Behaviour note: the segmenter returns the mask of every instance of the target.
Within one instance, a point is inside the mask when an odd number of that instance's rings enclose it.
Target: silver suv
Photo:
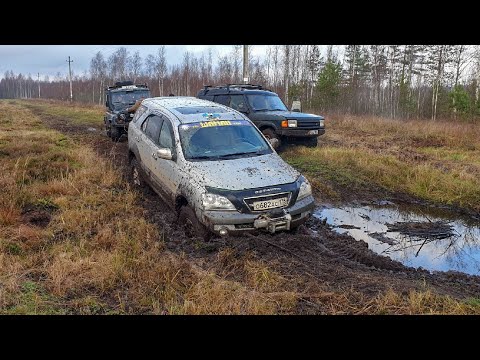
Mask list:
[[[254,124],[243,114],[220,104],[191,97],[161,97],[145,99],[136,113],[128,129],[128,141],[131,179],[136,186],[144,186],[147,182],[163,200],[177,212],[179,223],[184,226],[188,236],[197,236],[207,239],[214,233],[223,236],[233,233],[261,229],[274,233],[281,230],[289,230],[303,223],[311,214],[314,204],[311,187],[307,179],[282,160]]]

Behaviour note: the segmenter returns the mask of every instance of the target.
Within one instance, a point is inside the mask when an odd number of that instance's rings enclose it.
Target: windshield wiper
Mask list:
[[[191,157],[188,159],[193,160],[198,160],[213,159],[217,159],[220,157],[218,156],[194,156],[196,157]]]
[[[229,154],[224,155],[220,155],[219,158],[227,158],[235,156],[248,155],[254,155],[256,156],[263,155],[260,151],[256,151],[254,152],[244,152]]]

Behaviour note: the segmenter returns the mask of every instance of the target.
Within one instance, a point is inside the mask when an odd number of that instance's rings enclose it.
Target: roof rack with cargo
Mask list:
[[[112,86],[108,86],[106,90],[110,90],[124,88],[124,87],[127,88],[135,87],[140,88],[148,88],[147,84],[146,83],[142,84],[135,84],[131,81],[118,81]]]

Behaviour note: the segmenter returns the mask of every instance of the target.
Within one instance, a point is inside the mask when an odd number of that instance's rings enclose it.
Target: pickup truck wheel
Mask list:
[[[120,128],[113,126],[112,126],[110,131],[111,135],[111,139],[114,141],[118,141],[120,138],[122,134]]]
[[[281,140],[279,136],[276,134],[274,130],[270,128],[265,128],[267,129],[262,130],[262,132],[267,139],[271,144],[274,149],[279,149],[281,144]]]
[[[188,238],[193,238],[198,237],[205,241],[209,241],[211,237],[211,233],[197,218],[194,211],[190,206],[186,205],[181,208],[179,213],[178,222],[184,229],[185,233]]]
[[[141,172],[140,167],[136,159],[137,158],[133,158],[130,163],[130,175],[131,181],[135,187],[140,188],[145,188],[146,184],[142,176]]]

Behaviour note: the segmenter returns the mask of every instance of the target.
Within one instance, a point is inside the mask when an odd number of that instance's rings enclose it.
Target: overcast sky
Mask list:
[[[7,70],[13,70],[14,73],[31,74],[34,78],[38,72],[42,78],[46,75],[51,77],[55,75],[59,72],[63,75],[68,74],[68,55],[73,60],[72,69],[75,74],[80,74],[89,69],[90,61],[97,51],[102,51],[106,59],[121,46],[125,46],[131,55],[138,50],[143,59],[149,54],[155,54],[159,45],[0,45],[0,79]],[[170,65],[181,62],[183,54],[186,50],[198,55],[210,48],[218,55],[224,55],[233,49],[233,45],[166,45],[166,55],[168,64]],[[267,47],[262,45],[254,45],[252,48],[252,55],[264,57]]]

